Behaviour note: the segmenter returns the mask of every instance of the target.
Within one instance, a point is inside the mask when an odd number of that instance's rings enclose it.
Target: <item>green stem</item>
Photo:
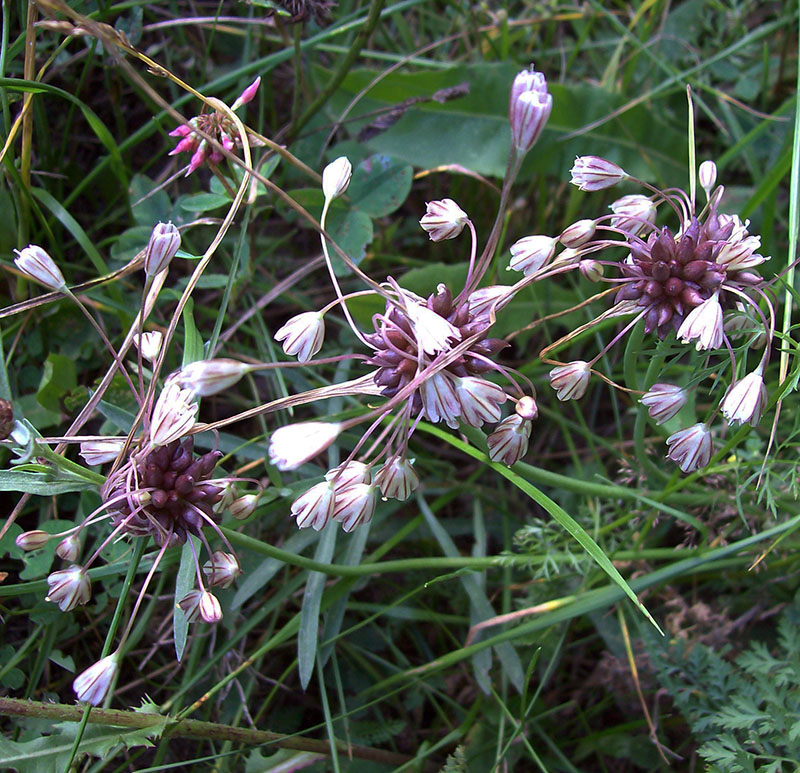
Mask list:
[[[300,117],[293,121],[287,132],[289,138],[294,138],[297,134],[317,113],[335,91],[344,79],[360,53],[367,40],[377,26],[385,0],[372,0],[367,17],[355,37],[347,53],[339,64],[326,85]]]

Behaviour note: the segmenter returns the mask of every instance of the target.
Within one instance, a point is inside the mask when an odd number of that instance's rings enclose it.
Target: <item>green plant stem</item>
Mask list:
[[[385,0],[372,0],[367,17],[355,36],[347,53],[339,64],[326,85],[303,113],[292,123],[287,132],[289,138],[294,138],[297,134],[317,113],[335,91],[344,79],[360,53],[367,40],[374,30],[380,19]]]
[[[249,745],[269,744],[282,748],[313,752],[323,755],[330,755],[331,748],[329,742],[281,734],[269,731],[243,728],[191,719],[186,719],[170,725],[166,731],[171,736],[206,740],[227,741]],[[0,715],[37,718],[61,721],[79,721],[84,713],[83,707],[23,700],[3,697],[0,701]],[[165,719],[170,723],[170,718],[158,715],[111,709],[93,709],[88,721],[92,724],[96,724],[135,729],[156,728],[163,725]],[[337,745],[341,751],[354,757],[395,766],[409,762],[412,758],[402,754],[356,745],[347,746],[339,741]]]

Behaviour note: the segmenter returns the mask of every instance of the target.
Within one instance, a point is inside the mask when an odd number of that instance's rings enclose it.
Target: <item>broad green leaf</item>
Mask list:
[[[37,400],[43,407],[55,412],[59,411],[61,398],[77,386],[77,373],[74,359],[65,355],[51,353],[44,362],[41,381],[37,393]]]
[[[401,206],[410,192],[413,174],[412,165],[382,154],[376,154],[359,163],[353,172],[352,179],[347,191],[352,206],[373,217],[382,217],[390,214]]]
[[[180,207],[187,212],[203,212],[210,211],[225,206],[229,206],[231,202],[230,197],[224,194],[206,193],[199,193],[194,195],[182,197],[180,203]]]
[[[341,214],[337,211],[331,214],[326,229],[336,243],[352,260],[357,265],[362,261],[366,254],[366,248],[373,239],[373,226],[371,218],[365,213],[355,209],[350,209]],[[331,260],[335,273],[339,276],[344,276],[350,273],[349,268],[331,247]]]
[[[172,206],[169,196],[163,189],[157,190],[157,184],[144,174],[137,174],[131,179],[128,190],[128,197],[132,215],[136,223],[147,228],[147,237],[158,222],[167,220]],[[147,242],[146,238],[139,248],[143,248]]]

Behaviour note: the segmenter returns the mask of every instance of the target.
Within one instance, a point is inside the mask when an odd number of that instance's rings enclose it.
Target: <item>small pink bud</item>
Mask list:
[[[174,129],[168,133],[168,136],[177,137],[186,137],[192,134],[192,127],[187,124],[182,124]]]
[[[183,152],[194,152],[199,145],[199,139],[193,135],[185,137],[167,154],[170,156],[176,155]]]
[[[202,141],[193,154],[190,160],[185,176],[187,177],[199,168],[205,161],[209,154],[207,143]]]
[[[530,396],[523,396],[517,403],[515,407],[515,412],[521,417],[529,421],[535,420],[538,416],[538,407],[534,398]]]
[[[430,240],[436,242],[457,237],[462,231],[469,219],[466,214],[453,199],[445,199],[426,202],[426,213],[419,221],[421,226],[429,235]]]
[[[248,86],[244,90],[231,107],[232,110],[235,110],[242,106],[247,104],[253,100],[260,85],[261,81],[261,76],[259,76]]]

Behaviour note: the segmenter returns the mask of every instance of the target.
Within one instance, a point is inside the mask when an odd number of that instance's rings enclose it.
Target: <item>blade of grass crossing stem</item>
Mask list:
[[[459,578],[472,604],[476,608],[479,622],[497,616],[495,611],[486,597],[477,578],[471,574],[460,574]],[[459,552],[450,536],[438,520],[422,496],[418,493],[417,500],[421,511],[428,526],[445,554],[450,557],[458,556]],[[521,692],[524,680],[523,670],[516,651],[510,643],[505,643],[495,649],[504,672],[517,691]]]
[[[175,603],[173,611],[173,624],[174,642],[177,660],[180,662],[184,653],[188,631],[188,619],[183,609],[178,606],[178,602],[186,596],[193,588],[195,579],[194,556],[190,540],[194,542],[195,550],[199,548],[199,539],[190,535],[182,547],[180,563],[176,578],[175,595]]]
[[[309,572],[304,592],[298,634],[298,665],[302,690],[306,689],[313,673],[317,653],[320,607],[327,577],[324,573]],[[329,562],[333,556],[339,525],[331,520],[323,529],[314,556],[315,560],[322,562]]]
[[[485,525],[480,500],[476,499],[473,503],[473,531],[474,539],[472,555],[478,557],[484,557],[487,552],[487,541]],[[491,651],[487,649],[473,655],[472,663],[477,683],[484,693],[488,695],[491,689],[491,681],[489,675],[491,667]],[[470,627],[485,620],[476,605],[470,599]],[[485,595],[486,576],[485,572],[476,572],[473,576],[481,592]],[[523,679],[523,689],[525,684]]]
[[[327,643],[321,649],[319,657],[321,667],[324,667],[333,651],[335,640],[340,632],[350,594],[349,591],[335,602],[326,617],[322,635],[320,640]],[[351,538],[342,560],[342,564],[354,566],[360,564],[367,541],[371,523],[360,525]]]
[[[334,773],[339,773],[339,769],[338,751],[332,717],[326,689],[322,663],[318,659],[318,682],[323,710],[325,725],[331,751],[330,759],[333,766]]]
[[[421,422],[419,429],[439,437],[465,453],[490,467],[508,480],[534,501],[542,507],[572,536],[633,602],[658,631],[663,635],[663,632],[650,613],[638,599],[628,584],[592,537],[559,505],[513,470],[503,465],[491,462],[488,456],[482,451],[471,446],[433,425],[427,425],[423,427]]]

